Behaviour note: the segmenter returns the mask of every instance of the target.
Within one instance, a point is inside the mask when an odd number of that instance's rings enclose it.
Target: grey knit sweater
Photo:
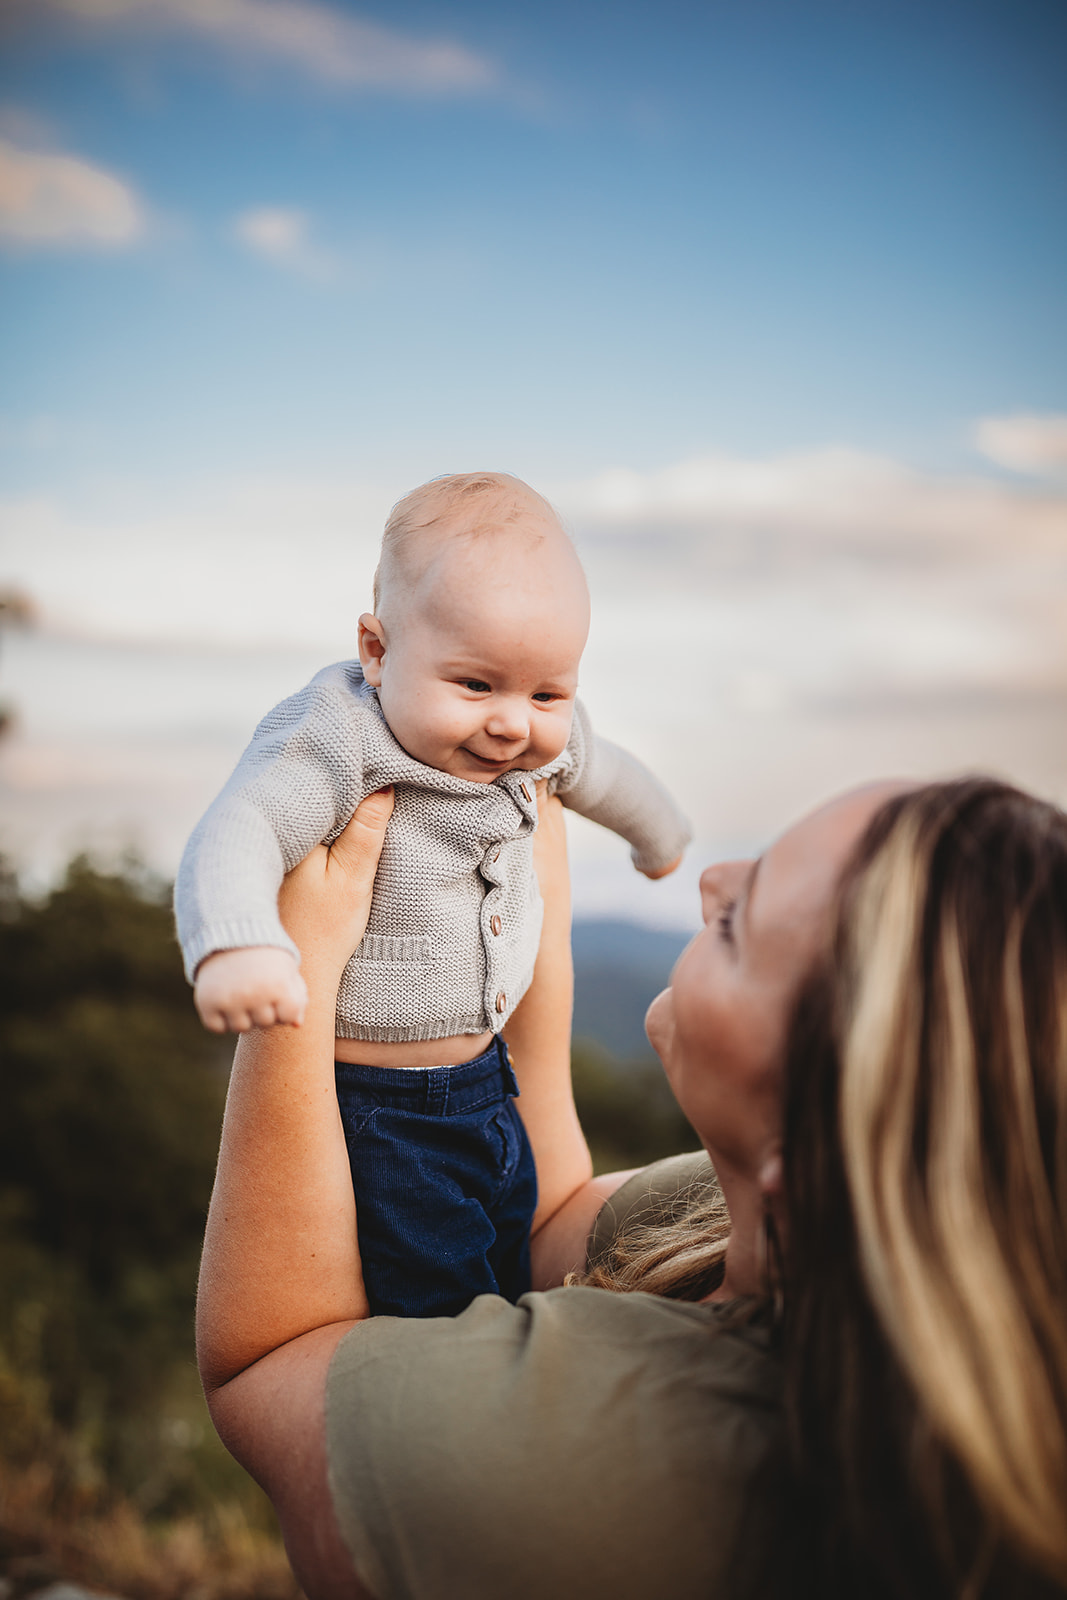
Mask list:
[[[228,783],[193,832],[179,869],[175,897],[178,931],[190,982],[203,958],[218,950],[264,945],[297,952],[277,914],[280,879],[319,843],[336,838],[363,797],[386,785],[395,785],[395,805],[379,864],[367,932],[344,973],[337,1002],[338,1037],[398,1043],[501,1030],[530,983],[539,940],[542,910],[533,866],[532,837],[538,820],[534,782],[545,776],[564,804],[628,839],[636,866],[653,872],[677,859],[691,836],[686,821],[660,783],[634,757],[595,735],[583,707],[576,705],[570,741],[560,758],[535,772],[509,771],[486,785],[455,777],[415,761],[396,741],[357,660],[330,665],[263,719]]]

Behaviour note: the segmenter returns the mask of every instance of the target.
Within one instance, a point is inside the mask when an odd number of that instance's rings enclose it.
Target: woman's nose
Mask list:
[[[724,900],[728,900],[735,897],[751,864],[748,859],[714,864],[705,869],[700,878],[700,886],[703,920],[707,923],[717,916]]]
[[[720,899],[719,886],[721,868],[717,865],[706,868],[701,874],[699,882],[703,922],[708,923],[716,915]]]

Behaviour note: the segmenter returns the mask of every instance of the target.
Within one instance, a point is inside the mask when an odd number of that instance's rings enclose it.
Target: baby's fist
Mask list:
[[[682,856],[680,855],[666,866],[654,870],[640,869],[648,879],[655,881],[664,878],[675,871],[681,863]]]
[[[200,1017],[206,1028],[219,1033],[230,1031],[244,1033],[255,1027],[268,1027],[281,1023],[299,1026],[303,1020],[307,1003],[307,990],[294,958],[289,952],[277,947],[251,947],[216,952],[205,959],[196,971],[194,999]]]

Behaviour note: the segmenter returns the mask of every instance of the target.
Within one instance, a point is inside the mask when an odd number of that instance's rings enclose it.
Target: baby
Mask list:
[[[634,758],[595,735],[575,690],[590,617],[587,587],[575,552],[548,503],[517,478],[487,472],[436,479],[400,500],[388,519],[374,589],[374,613],[359,618],[359,659],[330,666],[264,718],[228,784],[198,825],[186,849],[175,886],[178,932],[201,1018],[215,1031],[301,1022],[306,998],[297,951],[277,916],[280,879],[319,843],[336,837],[364,796],[390,784],[396,793],[365,936],[345,971],[337,1003],[337,1089],[356,1193],[364,1276],[372,1311],[409,1315],[452,1314],[486,1291],[516,1298],[529,1287],[529,1228],[537,1197],[530,1143],[512,1101],[519,1091],[500,1034],[531,982],[543,913],[532,863],[539,779],[569,807],[627,838],[636,867],[654,879],[674,869],[690,836],[685,820],[658,781]]]

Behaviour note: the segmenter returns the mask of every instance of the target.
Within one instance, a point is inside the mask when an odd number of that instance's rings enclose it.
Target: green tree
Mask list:
[[[653,1061],[620,1063],[593,1040],[577,1039],[572,1050],[572,1070],[576,1107],[589,1144],[596,1173],[648,1164],[663,1157],[699,1148],[699,1141],[671,1093],[660,1066]]]
[[[62,884],[39,903],[24,898],[9,870],[0,886],[0,1350],[21,1395],[23,1445],[31,1445],[25,1398],[34,1395],[36,1424],[77,1443],[74,1455],[143,1503],[194,1492],[181,1473],[159,1472],[166,1410],[192,1403],[192,1317],[198,1254],[213,1172],[231,1046],[203,1032],[192,1006],[173,935],[167,892],[133,864],[109,874],[80,859],[72,863]]]
[[[12,871],[0,865],[0,1429],[7,1461],[49,1454],[73,1482],[94,1482],[130,1496],[147,1513],[170,1516],[218,1497],[249,1499],[245,1481],[214,1439],[200,1401],[193,1362],[192,1325],[197,1263],[212,1179],[232,1043],[205,1033],[196,1017],[173,936],[168,889],[133,863],[110,873],[78,858],[55,889],[38,902],[23,895]],[[596,1045],[579,1041],[573,1050],[576,1098],[598,1169],[637,1165],[697,1144],[655,1064],[619,1064]]]

